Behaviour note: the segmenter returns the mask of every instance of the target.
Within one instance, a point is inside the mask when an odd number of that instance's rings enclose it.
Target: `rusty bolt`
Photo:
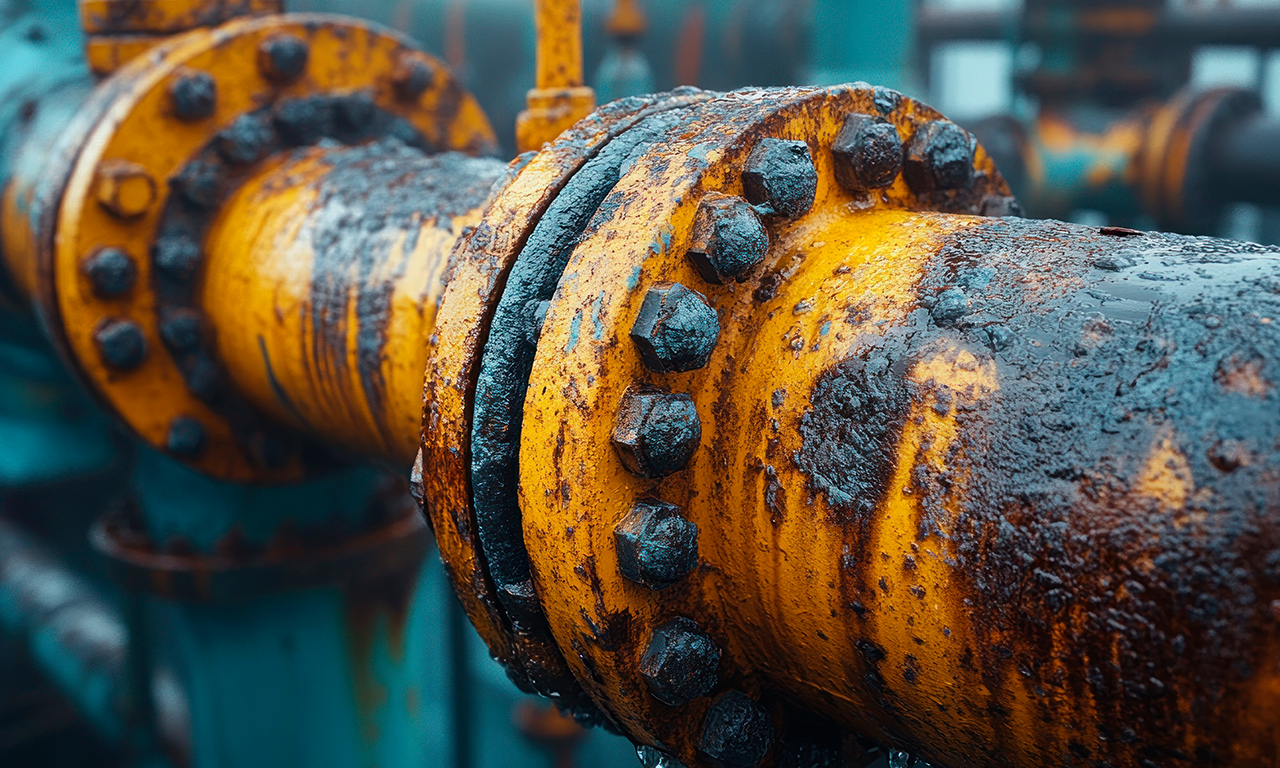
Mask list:
[[[122,371],[136,369],[145,359],[147,352],[146,340],[141,328],[136,322],[124,319],[106,319],[99,324],[94,334],[94,341],[104,364],[111,368]]]
[[[903,167],[903,146],[895,126],[882,118],[859,114],[851,114],[846,119],[832,146],[837,181],[850,191],[857,191],[882,188],[891,185]]]
[[[697,744],[697,749],[711,764],[720,768],[753,768],[761,762],[771,747],[774,739],[774,729],[767,712],[757,703],[740,691],[732,690],[718,696],[707,712]]]
[[[166,449],[173,455],[180,458],[189,459],[197,458],[205,449],[207,442],[207,437],[203,424],[194,418],[186,416],[178,416],[171,421],[166,438]]]
[[[152,261],[157,269],[174,280],[186,282],[194,278],[202,253],[201,248],[194,239],[181,235],[170,235],[158,238],[151,248]]]
[[[701,423],[695,406],[688,395],[634,390],[625,394],[616,419],[612,440],[624,464],[631,472],[646,477],[655,478],[669,475],[685,467],[701,441]]]
[[[707,364],[718,340],[720,328],[716,311],[708,305],[703,295],[678,283],[650,289],[644,300],[631,333],[643,360],[650,369],[659,372],[682,372],[700,369]]]
[[[178,75],[169,86],[169,93],[174,116],[185,122],[192,122],[208,118],[214,113],[217,97],[217,88],[215,79],[205,71],[192,71]]]
[[[309,55],[309,47],[306,41],[292,34],[280,34],[271,37],[262,43],[259,49],[258,62],[260,70],[268,79],[281,84],[290,82],[298,78],[305,69]]]
[[[221,167],[217,164],[201,160],[194,160],[183,167],[170,181],[171,188],[178,192],[190,203],[203,208],[212,208],[216,206],[222,193]]]
[[[620,571],[624,577],[633,582],[656,590],[665,588],[681,581],[698,565],[698,530],[696,525],[682,516],[679,507],[654,499],[643,499],[638,501],[616,527],[614,533]],[[655,656],[655,663],[662,662]]]
[[[239,117],[229,126],[220,132],[215,138],[216,147],[220,155],[229,163],[241,165],[254,163],[261,158],[275,137],[268,118],[262,115],[245,114]]]
[[[899,105],[902,99],[902,94],[882,86],[876,86],[874,89],[874,102],[878,111],[883,115],[887,115],[894,111]]]
[[[790,219],[795,219],[807,212],[813,204],[816,192],[817,174],[806,142],[767,138],[759,142],[748,158],[742,177],[746,198],[754,205],[763,206],[763,213],[780,215]]]
[[[107,161],[98,170],[96,187],[98,202],[111,214],[122,219],[134,218],[147,212],[155,202],[157,194],[156,182],[142,166],[126,161]]]
[[[959,189],[968,185],[973,175],[974,145],[969,134],[957,125],[947,120],[936,120],[928,123],[916,130],[907,146],[904,168],[904,174],[911,188],[918,193]]]
[[[189,309],[180,309],[167,314],[160,324],[160,333],[162,341],[174,353],[188,352],[198,347],[201,340],[201,323],[200,316],[196,311]]]
[[[752,269],[762,262],[770,246],[768,234],[751,205],[739,197],[710,193],[701,202],[695,217],[691,244],[687,255],[704,279],[715,284],[722,284],[731,279],[741,282],[747,278]]]
[[[640,663],[640,671],[655,698],[671,706],[681,706],[711,691],[719,680],[718,669],[722,653],[713,640],[691,619],[679,617],[660,625],[655,629]]]
[[[404,53],[399,57],[392,75],[392,82],[396,97],[402,101],[410,102],[418,100],[434,83],[435,75],[434,71],[428,63],[419,57],[409,53]]]
[[[99,298],[112,298],[121,296],[129,292],[137,281],[137,268],[134,259],[122,249],[109,247],[100,249],[82,263],[82,269],[89,281],[93,291]]]

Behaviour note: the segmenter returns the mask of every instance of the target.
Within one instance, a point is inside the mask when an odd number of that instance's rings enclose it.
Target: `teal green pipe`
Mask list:
[[[919,89],[919,81],[914,71],[915,39],[914,17],[916,0],[813,0],[811,7],[811,62],[807,82],[818,86],[858,81],[870,82],[911,94]]]

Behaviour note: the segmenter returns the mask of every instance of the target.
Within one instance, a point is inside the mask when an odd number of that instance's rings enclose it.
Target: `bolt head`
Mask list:
[[[116,298],[128,293],[136,283],[137,277],[136,263],[130,255],[118,248],[102,248],[97,251],[82,264],[83,271],[89,281],[95,295],[101,298]]]
[[[423,59],[412,54],[407,53],[400,55],[392,75],[393,86],[398,100],[409,102],[416,101],[433,85],[435,78],[435,73],[432,67]]]
[[[887,115],[894,111],[900,104],[902,100],[902,94],[898,92],[883,86],[876,86],[873,91],[874,95],[874,102],[878,111],[883,115]]]
[[[752,206],[740,197],[709,193],[701,202],[694,220],[692,240],[688,253],[689,258],[704,279],[715,284],[722,284],[732,280],[743,282],[752,270],[764,260],[770,245],[768,234]]]
[[[158,238],[151,248],[152,261],[156,268],[169,277],[182,282],[190,281],[194,277],[200,262],[202,251],[196,241],[188,237],[180,235],[170,235]]]
[[[239,117],[229,126],[218,134],[215,138],[216,147],[220,155],[230,164],[245,165],[256,162],[263,156],[275,137],[268,119],[261,115],[247,115]]]
[[[712,639],[691,619],[679,617],[660,625],[655,629],[640,663],[640,671],[655,698],[671,706],[682,706],[692,700],[709,693],[717,683],[721,651]]]
[[[160,327],[161,339],[169,350],[177,354],[188,352],[197,348],[201,340],[201,323],[200,316],[196,311],[189,309],[180,309],[167,314],[161,322]]]
[[[123,319],[106,319],[99,324],[94,334],[94,341],[103,363],[112,369],[123,371],[135,369],[144,361],[147,353],[146,340],[141,328],[135,321]]]
[[[207,444],[207,436],[203,425],[197,420],[191,417],[181,416],[171,421],[166,437],[166,449],[174,456],[185,459],[191,459],[198,458],[203,452]]]
[[[886,187],[892,184],[903,167],[903,146],[895,126],[880,117],[851,113],[846,119],[832,146],[832,151],[837,181],[844,187],[852,191],[861,191]]]
[[[612,441],[622,461],[629,471],[644,477],[655,478],[667,476],[685,467],[700,443],[702,427],[695,405],[687,395],[658,392],[631,391],[625,394],[616,419]]]
[[[655,590],[666,588],[684,579],[698,565],[698,530],[696,525],[682,516],[679,507],[653,499],[644,499],[637,502],[614,530],[620,573],[629,580]],[[655,665],[663,660],[655,657]]]
[[[907,146],[904,167],[904,175],[912,190],[919,193],[960,189],[968,185],[972,179],[975,145],[969,134],[957,125],[947,120],[936,120],[921,126],[912,137]]]
[[[707,364],[718,340],[720,329],[718,315],[701,294],[680,284],[676,283],[650,289],[643,302],[631,335],[645,364],[652,370],[659,372],[682,372],[700,369]]]
[[[185,122],[192,122],[208,118],[214,113],[217,99],[217,90],[216,81],[208,72],[192,71],[178,75],[170,84],[169,93],[174,116]]]
[[[145,169],[136,164],[124,161],[108,161],[99,168],[96,188],[98,201],[105,209],[117,218],[126,219],[135,218],[148,212],[157,199],[157,190],[155,181]]]
[[[746,198],[754,205],[766,207],[773,214],[794,219],[808,212],[815,200],[817,175],[809,148],[806,142],[767,138],[759,142],[748,158],[742,177]]]
[[[216,164],[196,159],[184,166],[170,181],[170,186],[189,202],[201,208],[212,208],[217,205],[221,196],[221,168]]]
[[[309,56],[309,44],[294,34],[280,34],[271,37],[261,44],[258,58],[259,68],[263,75],[274,82],[282,84],[295,80],[304,72]]]
[[[710,763],[718,768],[753,768],[761,762],[771,747],[775,736],[774,728],[767,712],[756,702],[740,691],[732,690],[718,696],[707,712],[697,744],[697,749]]]

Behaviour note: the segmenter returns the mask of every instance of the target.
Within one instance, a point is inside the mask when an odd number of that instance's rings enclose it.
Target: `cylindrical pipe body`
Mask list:
[[[844,217],[795,237],[795,248],[819,242],[769,305],[816,308],[802,315],[739,304],[723,325],[740,330],[729,339],[727,379],[694,399],[715,420],[709,456],[699,467],[703,559],[719,567],[702,594],[736,596],[716,602],[736,653],[789,698],[920,750],[936,764],[1048,766],[1094,760],[1124,767],[1183,760],[1272,766],[1280,749],[1273,713],[1280,711],[1280,413],[1280,253],[1244,244],[1163,236],[1107,237],[1093,229],[1048,222],[886,214]]]
[[[1225,200],[1242,201],[1274,207],[1280,205],[1280,119],[1259,113],[1223,129],[1215,139],[1206,171],[1211,194]]]
[[[354,452],[388,457],[407,467],[417,451],[422,409],[422,375],[433,334],[434,313],[448,275],[450,253],[460,230],[478,221],[480,205],[505,166],[499,161],[452,154],[426,156],[412,149],[375,144],[366,148],[308,148],[271,161],[227,201],[210,232],[202,303],[212,326],[217,329],[218,352],[235,386],[256,406],[281,421]]]
[[[706,698],[673,708],[657,702],[637,668],[658,625],[678,615],[694,620],[722,649],[718,688],[743,687],[770,706],[786,702],[920,754],[932,764],[997,767],[1103,764],[1126,768],[1191,761],[1271,767],[1280,751],[1274,716],[1280,703],[1280,251],[1242,243],[1089,228],[1055,222],[874,211],[816,215],[771,243],[778,260],[759,289],[718,296],[719,340],[704,370],[654,379],[691,397],[701,421],[699,447],[684,471],[660,480],[636,479],[609,451],[615,400],[632,381],[586,381],[581,361],[565,353],[574,306],[550,308],[530,385],[520,457],[524,531],[541,605],[581,680],[634,736],[678,747],[684,762],[700,761],[687,734],[702,727]],[[661,498],[697,526],[697,568],[678,585],[657,593],[623,577],[618,532],[637,498]],[[610,343],[597,353],[619,367],[635,352]],[[574,295],[591,297],[602,288],[581,270]]]

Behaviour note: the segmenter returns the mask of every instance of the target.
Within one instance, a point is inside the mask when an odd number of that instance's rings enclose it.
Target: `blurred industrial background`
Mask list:
[[[704,88],[868,81],[918,97],[980,136],[1030,214],[1101,225],[1168,229],[1270,243],[1280,242],[1280,217],[1268,206],[1280,201],[1280,131],[1262,118],[1280,111],[1280,1],[1180,2],[1010,0],[642,0],[640,21],[621,13],[615,0],[583,2],[584,60],[599,102],[689,84]],[[131,507],[276,506],[292,490],[246,489],[206,479],[137,444],[82,393],[21,313],[0,314],[0,766],[291,765],[296,756],[281,744],[308,741],[326,751],[326,734],[313,732],[313,710],[325,708],[330,640],[318,629],[331,605],[264,596],[230,606],[191,604],[130,590],[89,541],[96,520],[128,517]],[[542,698],[521,694],[470,627],[433,552],[427,555],[409,614],[420,667],[412,690],[390,694],[411,697],[422,730],[408,735],[417,765],[459,768],[591,768],[634,764],[638,756],[629,741],[599,728],[581,729]],[[404,31],[449,64],[491,117],[504,157],[515,156],[515,118],[534,82],[534,20],[527,0],[289,0],[287,9],[358,15]],[[72,80],[84,66],[82,28],[73,0],[0,0],[0,118],[8,125],[29,104],[23,77],[29,72],[62,68]],[[1225,88],[1215,123],[1190,125],[1206,168],[1178,200],[1134,184],[1133,152],[1152,141],[1140,121],[1187,93]],[[1139,14],[1134,26],[1100,33],[1071,15],[1113,6]],[[215,700],[222,719],[190,716],[196,698]],[[325,504],[338,494],[326,487],[306,491]],[[287,671],[272,667],[277,656],[290,658]]]

